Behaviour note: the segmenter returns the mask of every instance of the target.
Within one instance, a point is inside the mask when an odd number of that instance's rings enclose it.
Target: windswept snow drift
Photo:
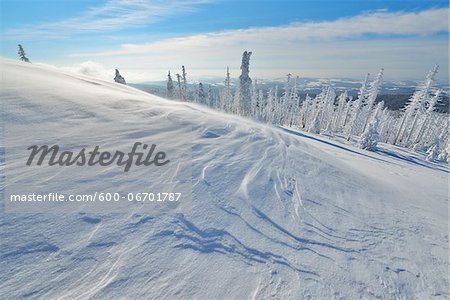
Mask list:
[[[99,128],[122,124],[123,131],[112,137],[131,145],[138,135],[142,139],[163,130],[159,125],[161,120],[173,119],[175,124],[185,124],[160,133],[160,139],[178,134],[180,146],[192,147],[193,206],[191,215],[172,212],[149,215],[132,212],[117,214],[0,214],[0,294],[9,299],[22,298],[68,299],[155,298],[234,299],[257,298],[361,298],[448,299],[448,171],[444,165],[428,163],[418,156],[393,147],[382,148],[377,152],[367,152],[313,135],[307,135],[288,129],[270,127],[240,118],[219,113],[195,105],[166,100],[126,86],[60,72],[30,64],[1,61],[2,126],[4,131],[13,122],[43,126],[52,122],[59,124],[59,134],[69,135],[85,123],[93,127],[89,137],[93,143],[105,139]],[[110,182],[108,176],[99,176],[97,181],[88,183],[100,190]],[[184,126],[193,128],[193,139],[183,139]],[[49,181],[54,174],[46,174],[41,181]],[[34,144],[33,136],[29,136],[29,145]]]

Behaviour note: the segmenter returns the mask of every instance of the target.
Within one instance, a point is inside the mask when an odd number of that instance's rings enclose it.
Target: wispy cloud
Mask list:
[[[193,11],[198,5],[210,2],[210,0],[109,0],[104,5],[90,8],[85,14],[64,20],[59,21],[36,24],[19,28],[10,29],[5,32],[5,37],[11,37],[24,39],[31,38],[60,38],[82,33],[90,33],[110,31],[138,27],[153,23],[165,17],[177,14],[183,12]]]
[[[408,78],[420,78],[425,71],[435,63],[440,63],[443,76],[448,72],[448,7],[414,12],[392,12],[384,11],[368,12],[352,17],[323,22],[310,22],[296,23],[278,27],[265,27],[207,33],[167,39],[149,43],[137,44],[124,44],[114,50],[91,53],[73,53],[71,59],[95,59],[107,66],[117,66],[126,69],[131,73],[139,73],[139,79],[144,75],[155,80],[155,70],[174,69],[185,63],[190,67],[190,75],[218,75],[227,64],[237,69],[242,51],[247,50],[255,51],[252,60],[252,73],[260,77],[276,77],[284,74],[286,70],[299,73],[304,76],[360,76],[369,71],[374,71],[383,66],[388,76]],[[163,71],[159,76],[164,79]]]
[[[379,11],[360,15],[348,18],[342,18],[334,21],[294,23],[286,26],[253,28],[247,29],[208,33],[168,39],[156,42],[139,44],[123,44],[119,50],[109,52],[93,53],[88,55],[109,55],[165,52],[174,49],[188,50],[192,48],[202,50],[210,48],[236,46],[234,45],[247,46],[267,45],[268,49],[275,47],[281,48],[281,45],[295,45],[299,46],[301,41],[324,41],[342,38],[358,38],[365,34],[403,36],[418,35],[423,36],[437,33],[448,32],[449,24],[448,18],[449,12],[448,8],[426,10],[419,12],[393,12]]]
[[[283,76],[287,72],[302,76],[319,77],[349,77],[358,78],[369,72],[375,72],[381,67],[385,67],[387,77],[393,78],[412,79],[420,78],[436,62],[441,66],[440,79],[448,79],[448,14],[449,8],[441,8],[412,12],[395,12],[383,11],[367,12],[351,17],[337,19],[333,21],[295,23],[277,27],[264,27],[189,35],[176,38],[168,38],[149,43],[135,44],[123,44],[110,50],[86,53],[74,53],[64,59],[63,64],[72,64],[68,70],[108,79],[112,76],[114,68],[119,68],[129,82],[136,82],[154,80],[164,80],[168,69],[175,71],[182,65],[187,65],[190,79],[199,79],[209,76],[223,76],[226,66],[230,66],[233,75],[239,75],[240,56],[243,50],[252,50],[251,71],[254,78],[271,78]],[[93,9],[83,18],[94,19],[89,15],[95,15],[102,22],[96,26],[84,24],[85,29],[115,26],[119,26],[117,22],[106,22],[110,18],[127,15],[133,5],[141,5],[142,1],[135,1],[122,7],[115,1],[110,1],[107,5]],[[133,26],[140,17],[130,17],[134,22],[129,21],[127,26]],[[100,18],[104,14],[109,16]]]

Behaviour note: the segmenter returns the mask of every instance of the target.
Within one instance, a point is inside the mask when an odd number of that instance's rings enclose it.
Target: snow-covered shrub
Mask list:
[[[379,139],[379,135],[377,130],[378,120],[375,116],[374,120],[369,123],[361,137],[358,146],[363,149],[370,150],[375,150],[377,146]]]

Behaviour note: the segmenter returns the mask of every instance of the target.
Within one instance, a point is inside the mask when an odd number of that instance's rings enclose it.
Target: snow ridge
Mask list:
[[[123,85],[61,72],[44,67],[1,60],[2,128],[13,122],[41,126],[57,121],[62,134],[76,134],[77,126],[91,126],[91,142],[105,139],[97,128],[119,123],[123,125],[115,138],[124,144],[158,133],[160,138],[173,134],[180,137],[180,145],[192,147],[193,166],[192,170],[193,202],[192,215],[168,212],[152,215],[132,211],[121,214],[96,214],[74,213],[63,215],[41,214],[0,214],[0,294],[13,298],[101,299],[108,298],[223,298],[351,298],[448,299],[448,168],[441,164],[425,162],[424,157],[392,146],[382,145],[379,152],[367,152],[317,135],[301,133],[292,129],[276,128],[210,110],[198,105],[166,100]],[[106,185],[109,179],[107,173],[91,184],[99,188]],[[171,128],[159,128],[162,119],[174,121]],[[187,127],[192,128],[194,140],[183,139]],[[42,180],[49,180],[56,174],[44,174]]]

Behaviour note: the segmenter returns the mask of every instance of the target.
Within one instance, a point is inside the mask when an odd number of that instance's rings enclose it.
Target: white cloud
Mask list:
[[[365,34],[388,35],[427,35],[442,32],[448,32],[449,23],[448,18],[449,8],[423,10],[417,13],[411,12],[393,12],[379,11],[360,15],[348,18],[342,18],[334,21],[294,23],[286,26],[256,28],[216,32],[194,35],[141,44],[123,44],[121,49],[109,52],[95,53],[89,54],[100,56],[126,54],[153,53],[163,53],[179,49],[183,51],[186,49],[195,48],[200,51],[219,46],[226,47],[240,45],[258,45],[262,44],[269,46],[299,44],[303,41],[321,41],[342,38],[357,38]]]
[[[375,71],[381,66],[385,67],[387,76],[410,78],[421,78],[423,73],[435,63],[441,64],[441,74],[448,75],[448,8],[424,10],[416,13],[408,12],[394,12],[379,11],[333,21],[296,23],[285,26],[256,28],[208,33],[168,39],[150,43],[138,44],[124,44],[117,50],[98,53],[76,54],[71,55],[72,59],[80,58],[97,60],[106,65],[117,66],[128,70],[134,78],[156,79],[155,72],[160,72],[157,78],[163,80],[167,69],[177,69],[185,63],[190,68],[190,76],[219,76],[227,65],[234,67],[237,74],[242,50],[252,50],[254,54],[251,62],[253,75],[260,77],[282,77],[286,71],[298,73],[303,76],[345,76],[358,77],[369,71]],[[360,37],[365,34],[375,34],[377,38]],[[436,36],[437,33],[444,33],[444,36]]]
[[[164,17],[177,14],[181,12],[192,11],[197,5],[209,2],[211,0],[109,0],[104,5],[90,8],[84,15],[60,21],[43,23],[25,27],[6,30],[4,38],[10,37],[23,39],[40,37],[53,38],[67,37],[71,35],[79,33],[108,31],[141,26],[153,23]]]

